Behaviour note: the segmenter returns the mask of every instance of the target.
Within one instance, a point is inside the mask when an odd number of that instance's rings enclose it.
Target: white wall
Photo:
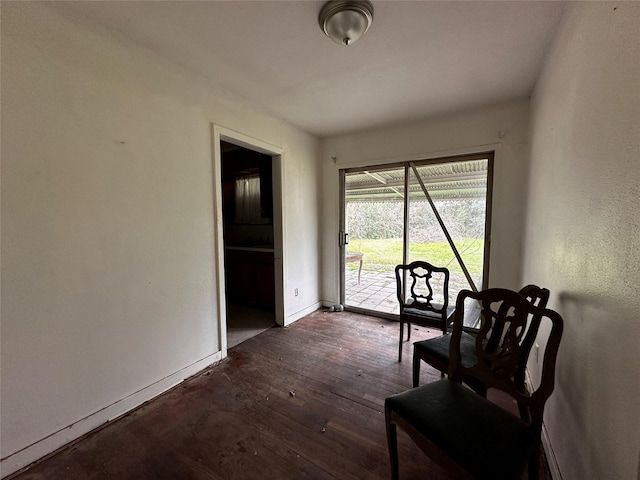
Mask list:
[[[221,357],[215,276],[214,193],[210,123],[219,124],[278,147],[283,152],[284,238],[286,284],[300,289],[299,298],[285,289],[284,315],[288,324],[319,304],[317,141],[227,93],[214,90],[205,79],[168,62],[113,32],[58,13],[56,6],[29,2],[2,3],[2,300],[1,457],[4,476],[151,397]]]
[[[283,145],[286,149],[284,183],[283,187],[286,192],[282,199],[288,218],[295,218],[295,222],[285,222],[286,245],[283,251],[284,273],[285,278],[284,289],[288,303],[285,312],[285,326],[307,314],[320,308],[320,279],[321,275],[320,266],[320,205],[322,194],[320,187],[321,172],[318,164],[319,142],[315,139],[311,140],[303,136],[286,134],[283,140]],[[312,156],[315,160],[314,164],[308,161],[295,161],[299,158],[308,159]],[[299,295],[295,296],[296,287]]]
[[[551,288],[550,306],[564,315],[565,327],[558,360],[556,389],[547,405],[545,422],[563,480],[601,479],[628,480],[640,478],[640,296],[637,291],[640,269],[640,4],[632,2],[577,2],[565,17],[536,88],[532,109],[532,147],[530,203],[525,239],[523,282],[534,281]]]
[[[520,288],[523,220],[526,206],[526,189],[529,160],[528,129],[529,108],[527,99],[436,119],[325,139],[321,147],[321,163],[323,175],[323,194],[322,213],[323,247],[322,269],[323,273],[322,298],[326,304],[335,304],[339,299],[339,258],[338,251],[339,209],[339,168],[372,165],[486,151],[495,149],[492,231],[489,280],[490,286],[514,288]],[[331,160],[336,156],[336,164]]]

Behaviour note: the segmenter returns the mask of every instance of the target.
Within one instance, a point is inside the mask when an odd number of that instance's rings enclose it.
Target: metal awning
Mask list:
[[[433,165],[415,165],[433,200],[444,200],[477,198],[482,199],[486,198],[488,159],[455,162]],[[404,167],[389,170],[388,168],[380,171],[370,170],[345,175],[345,186],[346,200],[350,202],[402,201],[404,194]],[[415,177],[411,174],[409,189],[410,198],[416,197],[416,201],[424,197],[421,186]]]

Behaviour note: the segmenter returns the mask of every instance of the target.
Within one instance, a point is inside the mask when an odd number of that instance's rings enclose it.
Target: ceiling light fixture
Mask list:
[[[326,3],[320,12],[319,19],[320,26],[324,33],[335,42],[346,46],[350,45],[359,39],[369,28],[373,20],[373,6],[370,1],[364,0],[333,0]]]

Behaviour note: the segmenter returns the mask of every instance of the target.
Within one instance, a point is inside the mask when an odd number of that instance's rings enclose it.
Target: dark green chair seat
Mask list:
[[[437,362],[445,368],[442,369],[446,372],[449,366],[449,351],[450,347],[451,333],[414,343],[414,351],[427,353]],[[474,364],[476,361],[474,353],[475,345],[475,337],[469,333],[463,332],[462,334],[460,346],[463,363],[468,366]]]
[[[536,432],[534,428],[468,388],[446,379],[418,387],[386,399],[385,408],[390,410],[423,436],[431,439],[444,454],[463,467],[477,479],[497,480],[518,478],[536,444]]]
[[[438,313],[430,311],[417,308],[412,308],[410,303],[408,302],[403,311],[408,316],[428,319],[432,319],[439,322],[442,320],[442,313]],[[455,308],[454,306],[448,306],[444,308],[446,319],[454,312]],[[434,308],[438,309],[442,311],[443,307],[442,304],[434,303]]]

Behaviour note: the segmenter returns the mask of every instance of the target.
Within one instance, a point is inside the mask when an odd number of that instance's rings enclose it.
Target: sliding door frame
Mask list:
[[[495,159],[495,149],[482,152],[439,157],[417,160],[406,160],[367,166],[367,165],[339,169],[339,236],[338,240],[339,250],[340,302],[346,310],[391,319],[399,319],[397,314],[376,311],[354,306],[346,306],[345,301],[345,256],[348,232],[346,232],[346,175],[350,173],[391,169],[404,167],[404,205],[403,240],[402,255],[403,263],[407,263],[409,258],[409,195],[411,164],[417,166],[432,165],[479,160],[487,160],[487,183],[485,201],[484,236],[483,264],[482,281],[481,289],[488,289],[490,268],[491,229],[494,165]]]

